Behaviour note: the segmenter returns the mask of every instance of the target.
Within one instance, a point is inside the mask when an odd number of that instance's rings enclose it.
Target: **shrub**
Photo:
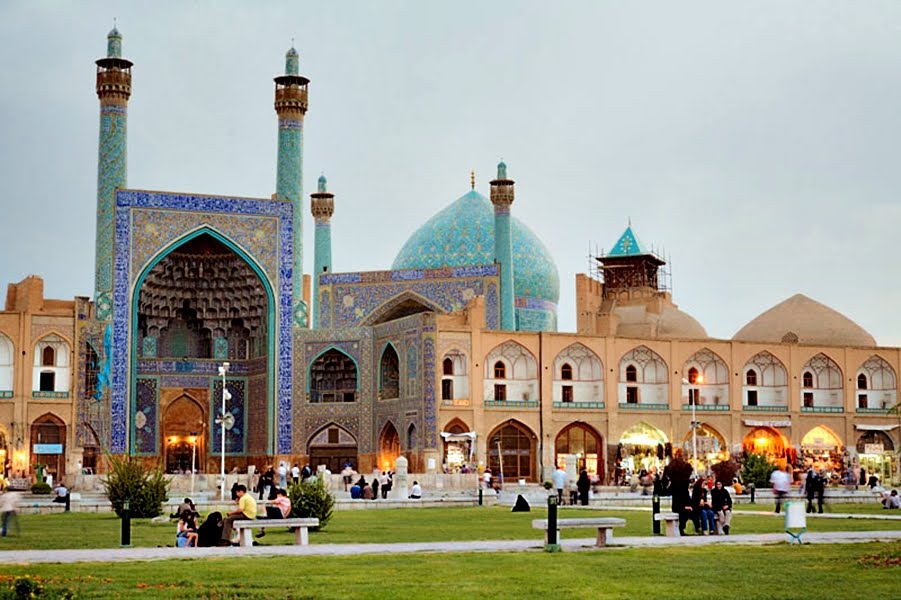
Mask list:
[[[544,489],[549,490],[551,490],[553,487],[553,483],[550,481],[545,481],[543,484]]]
[[[45,482],[38,482],[33,484],[31,488],[31,493],[38,495],[44,495],[51,494],[52,490],[50,485]]]
[[[335,500],[328,490],[323,480],[319,477],[311,477],[299,483],[291,484],[288,491],[292,506],[291,516],[299,518],[319,518],[319,529],[324,528],[332,516]]]
[[[140,460],[133,457],[121,457],[109,456],[110,471],[103,483],[107,495],[117,515],[122,517],[125,501],[130,502],[130,515],[135,518],[151,518],[162,514],[162,504],[167,498],[170,481],[166,478],[160,466],[147,472]]]
[[[776,467],[770,463],[764,455],[756,454],[747,454],[743,462],[742,473],[745,484],[753,483],[757,488],[770,487],[770,476]]]

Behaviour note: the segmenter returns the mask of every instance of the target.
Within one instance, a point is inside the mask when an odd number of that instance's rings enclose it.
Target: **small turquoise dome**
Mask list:
[[[490,201],[475,190],[469,192],[436,214],[410,236],[397,255],[392,266],[393,270],[487,265],[494,263],[494,210]],[[512,231],[514,286],[518,330],[556,330],[556,305],[559,299],[559,274],[551,254],[534,232],[513,216]]]

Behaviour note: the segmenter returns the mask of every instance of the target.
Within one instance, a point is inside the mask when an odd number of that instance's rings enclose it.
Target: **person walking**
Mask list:
[[[780,514],[782,505],[790,490],[792,478],[792,467],[787,464],[783,470],[776,469],[771,475],[770,480],[773,489],[775,501],[775,513]]]
[[[1,537],[6,537],[13,523],[15,526],[16,535],[20,535],[20,528],[17,515],[18,505],[22,495],[21,493],[8,491],[0,494],[0,519],[2,519],[2,530],[0,530]]]
[[[814,499],[816,498],[818,486],[818,475],[814,467],[811,465],[806,474],[804,484],[804,489],[807,500],[806,513],[814,513]]]
[[[557,492],[558,500],[558,504],[562,505],[564,501],[563,498],[567,475],[565,470],[558,466],[552,475],[553,485]]]
[[[577,482],[577,486],[580,498],[580,504],[586,507],[589,503],[590,480],[587,474],[587,470],[581,470],[579,478]]]

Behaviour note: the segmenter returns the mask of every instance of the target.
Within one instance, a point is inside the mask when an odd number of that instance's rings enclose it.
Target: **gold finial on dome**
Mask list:
[[[474,170],[471,170],[470,176],[471,182],[471,189],[474,190],[475,186],[475,174]]]

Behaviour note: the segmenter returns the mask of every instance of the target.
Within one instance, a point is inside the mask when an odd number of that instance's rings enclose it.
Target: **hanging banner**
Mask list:
[[[756,420],[744,419],[744,424],[749,427],[783,427],[787,428],[791,427],[791,420]]]
[[[878,455],[884,453],[884,445],[882,444],[872,443],[874,444],[864,444],[864,454],[871,454]]]

